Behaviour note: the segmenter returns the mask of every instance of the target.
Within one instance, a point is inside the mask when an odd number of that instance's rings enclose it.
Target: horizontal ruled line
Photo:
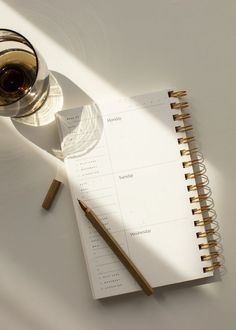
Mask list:
[[[81,178],[86,175],[87,176],[91,176],[93,177],[91,178],[94,179],[110,175],[118,175],[122,173],[133,172],[131,171],[136,171],[148,168],[161,166],[174,163],[180,163],[178,158],[174,160],[166,162],[162,162],[148,165],[134,168],[128,168],[124,170],[118,171],[114,171],[108,172],[104,174],[96,175],[92,176],[92,175],[94,174],[88,173],[84,175],[80,176],[77,177]]]
[[[100,264],[96,264],[96,267],[99,267],[113,264],[121,262],[118,260],[117,261],[106,263]]]
[[[99,199],[111,197],[114,197],[114,195],[110,194],[111,195],[99,196],[93,198],[85,199],[84,200],[85,202]]]

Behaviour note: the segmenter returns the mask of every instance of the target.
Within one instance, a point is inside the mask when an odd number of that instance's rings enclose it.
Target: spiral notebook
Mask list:
[[[94,299],[98,299],[141,290],[138,285],[96,231],[91,226],[78,205],[77,199],[83,200],[99,217],[153,287],[158,287],[212,276],[215,269],[219,267],[217,244],[215,237],[214,218],[204,165],[198,149],[194,145],[193,129],[189,121],[188,103],[183,99],[187,92],[163,90],[158,92],[121,99],[112,103],[94,104],[74,109],[64,110],[56,114],[63,153],[87,268]]]

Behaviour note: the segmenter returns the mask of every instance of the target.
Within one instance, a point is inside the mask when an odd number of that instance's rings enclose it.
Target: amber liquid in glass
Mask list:
[[[0,53],[0,105],[5,105],[10,104],[17,101],[26,95],[30,89],[33,85],[36,79],[37,71],[36,72],[37,65],[37,61],[35,55],[26,50],[11,49],[11,50]]]

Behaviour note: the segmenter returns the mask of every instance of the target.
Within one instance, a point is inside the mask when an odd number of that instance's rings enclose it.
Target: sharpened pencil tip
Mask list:
[[[85,203],[80,200],[78,200],[80,206],[84,212],[86,211],[88,207],[87,206]]]

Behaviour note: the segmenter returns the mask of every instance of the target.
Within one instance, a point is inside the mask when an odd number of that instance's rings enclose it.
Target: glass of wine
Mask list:
[[[24,36],[14,31],[6,29],[0,29],[0,116],[12,117],[16,117],[16,118],[28,116],[40,109],[46,100],[49,92],[49,72],[46,63],[40,54]]]

